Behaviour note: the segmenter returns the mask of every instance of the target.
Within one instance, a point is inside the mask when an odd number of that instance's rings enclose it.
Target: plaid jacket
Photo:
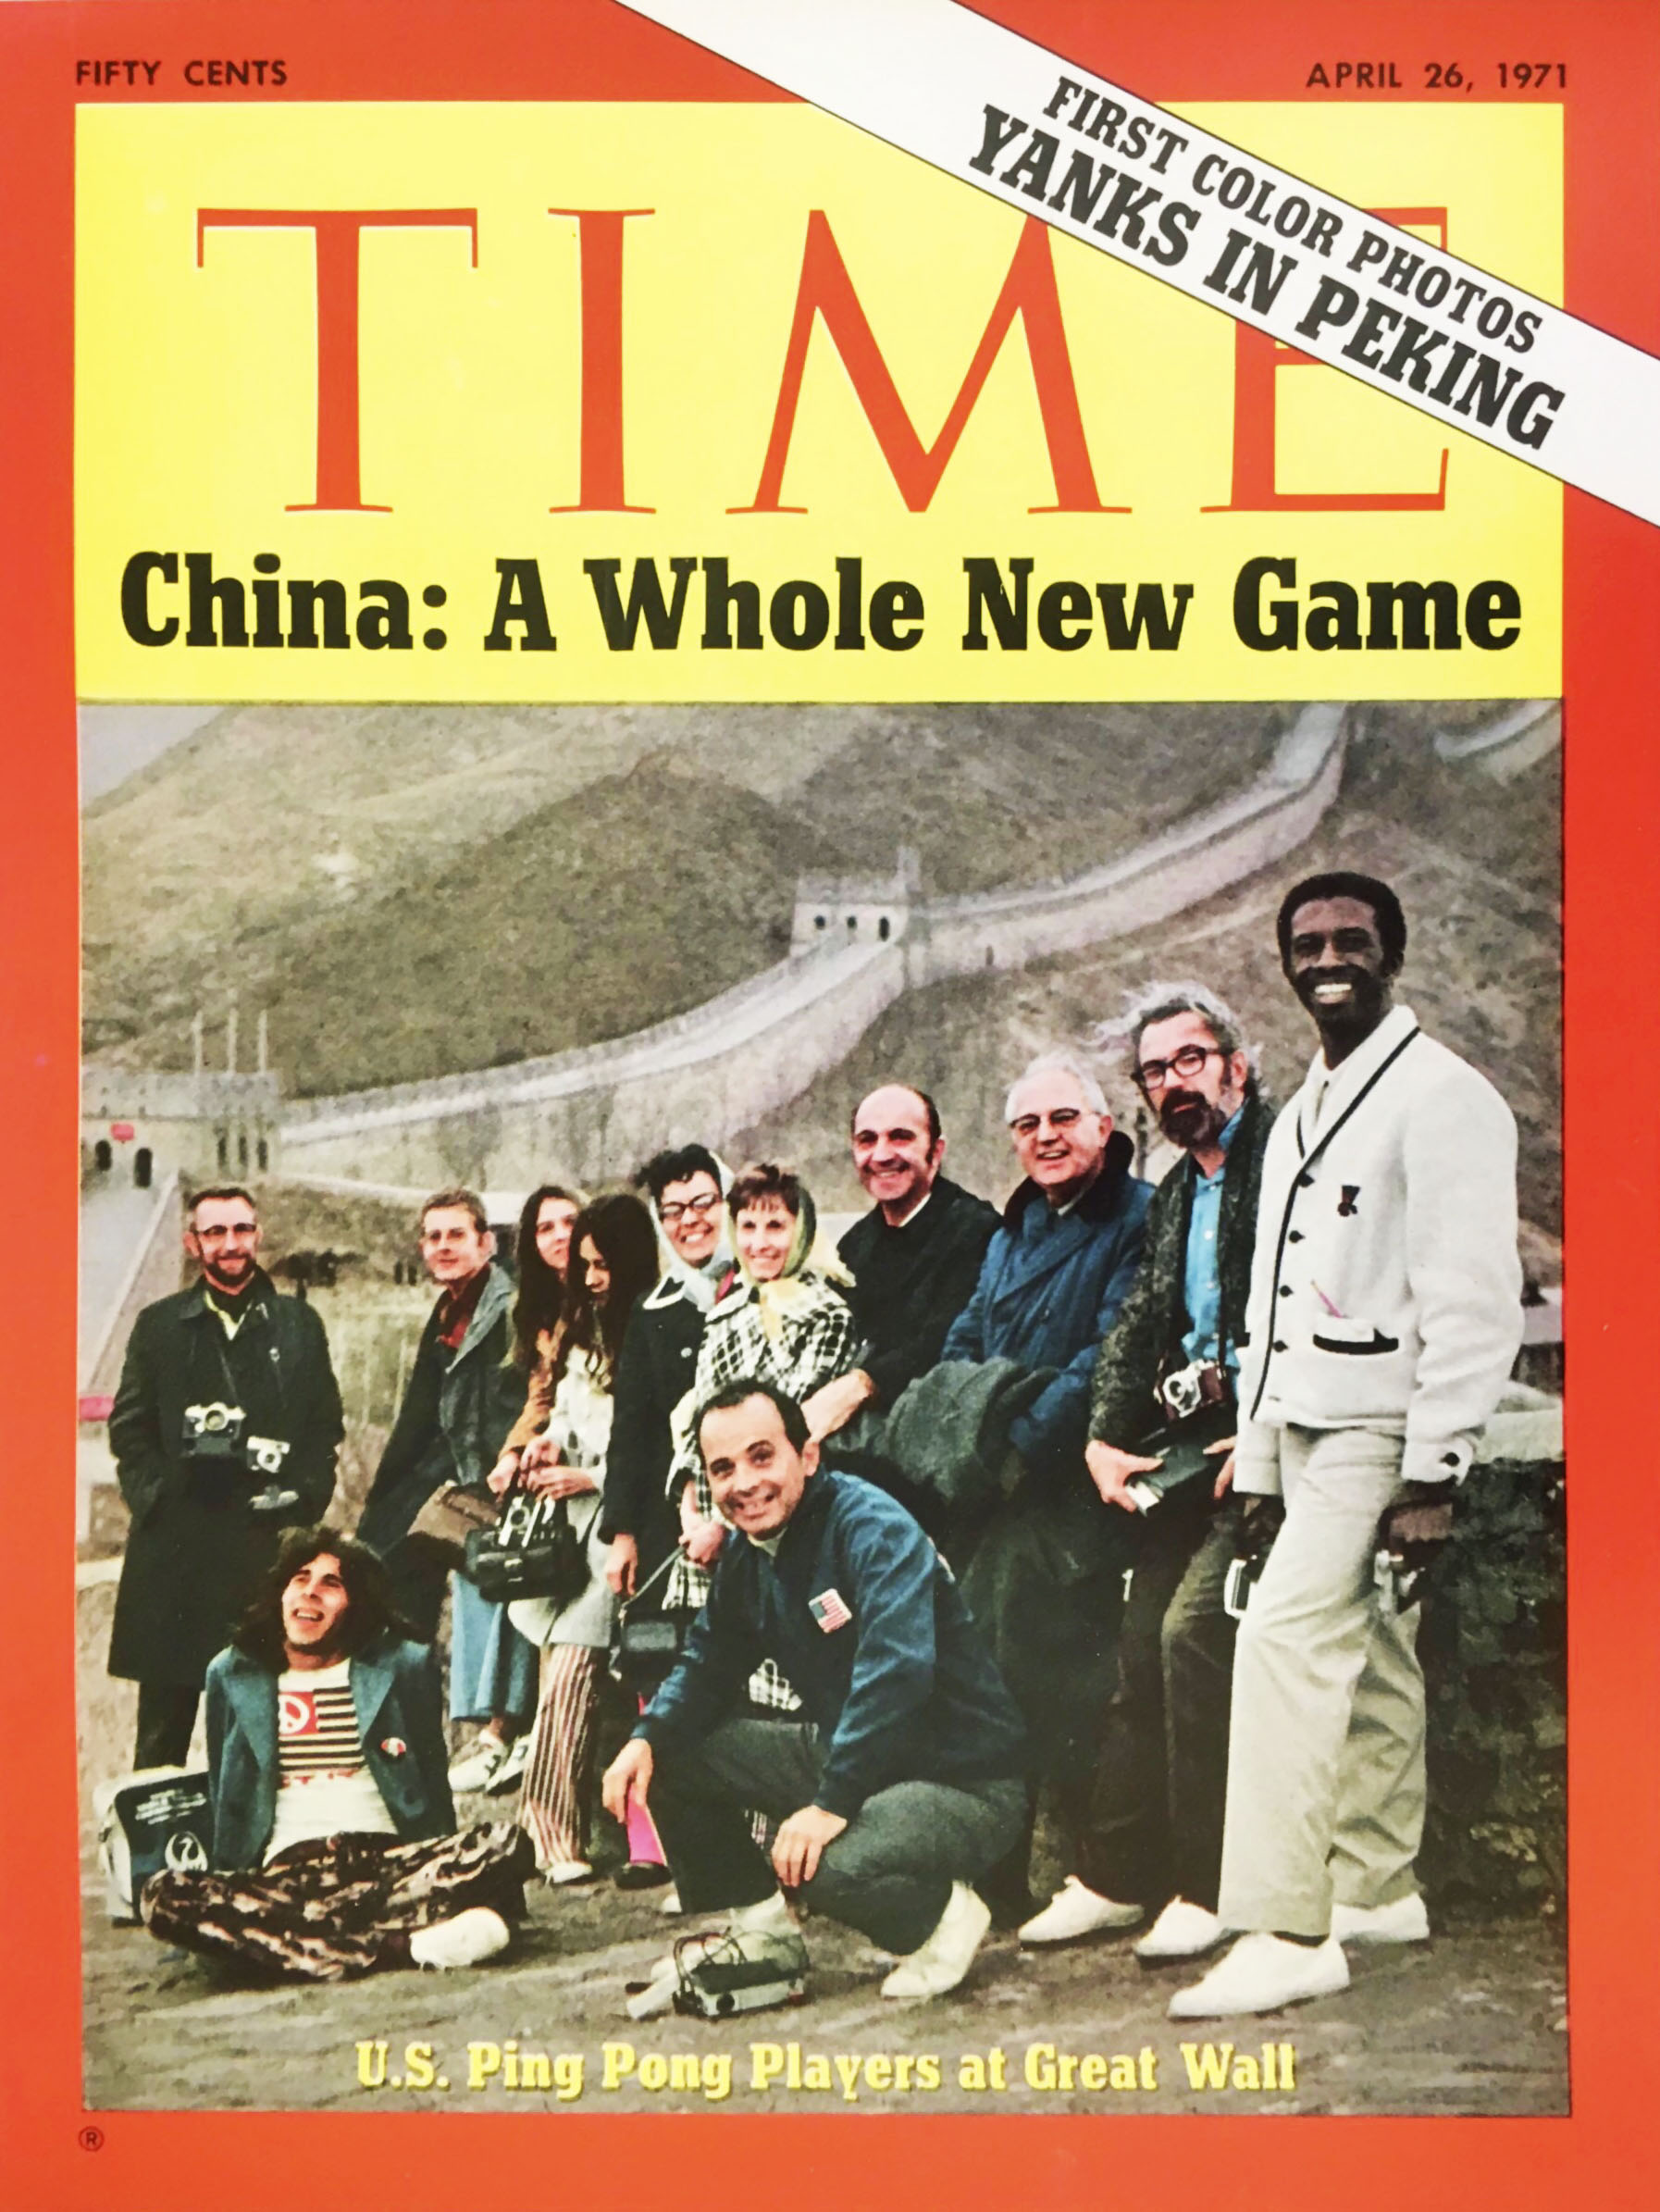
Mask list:
[[[668,1478],[669,1496],[677,1501],[684,1482],[692,1481],[699,1512],[711,1517],[714,1506],[699,1452],[689,1432],[690,1415],[716,1390],[741,1378],[761,1377],[799,1400],[851,1369],[856,1358],[857,1334],[851,1309],[838,1290],[809,1268],[795,1279],[811,1295],[783,1317],[776,1339],[765,1334],[756,1288],[740,1282],[718,1299],[709,1315],[700,1343],[692,1388],[675,1413],[676,1449]],[[669,1573],[664,1607],[701,1607],[709,1592],[711,1574],[682,1557]],[[800,1702],[769,1659],[751,1679],[751,1696],[759,1703],[790,1710]]]

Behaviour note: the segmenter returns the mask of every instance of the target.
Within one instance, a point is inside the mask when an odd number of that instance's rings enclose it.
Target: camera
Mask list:
[[[797,1935],[718,1931],[679,1939],[675,1951],[680,1982],[673,1999],[675,2010],[688,2017],[718,2019],[742,2012],[802,2002],[809,1962],[806,1946]]]
[[[1165,1375],[1158,1385],[1157,1395],[1166,1414],[1173,1423],[1188,1420],[1204,1407],[1230,1402],[1232,1394],[1228,1379],[1214,1361],[1195,1361]]]
[[[219,1401],[185,1407],[183,1415],[182,1455],[186,1460],[245,1464],[244,1438],[246,1416],[243,1408]]]

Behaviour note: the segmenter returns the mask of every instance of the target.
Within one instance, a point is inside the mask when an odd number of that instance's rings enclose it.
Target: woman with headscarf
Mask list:
[[[450,1710],[452,1721],[483,1721],[483,1726],[449,1769],[452,1791],[498,1793],[518,1785],[529,1750],[528,1728],[538,1702],[537,1650],[507,1621],[504,1606],[486,1599],[462,1573],[451,1577]],[[532,1191],[521,1213],[514,1247],[519,1290],[512,1316],[512,1360],[528,1374],[527,1405],[504,1442],[502,1456],[516,1465],[518,1452],[545,1419],[551,1387],[545,1386],[567,1272],[572,1225],[580,1209],[580,1197],[558,1185],[546,1184]]]
[[[734,1272],[711,1309],[699,1349],[692,1386],[676,1413],[677,1449],[669,1474],[669,1494],[678,1506],[683,1556],[669,1574],[665,1607],[700,1608],[708,1593],[711,1567],[727,1534],[718,1518],[690,1425],[695,1410],[724,1385],[749,1376],[767,1380],[799,1401],[853,1367],[860,1342],[850,1307],[837,1286],[851,1281],[833,1249],[817,1246],[816,1212],[810,1194],[796,1174],[769,1162],[746,1167],[733,1179],[726,1195],[737,1261]],[[764,1708],[790,1709],[799,1702],[770,1659],[751,1677],[750,1696]]]
[[[589,1572],[586,1588],[563,1605],[545,1598],[520,1599],[508,1608],[514,1625],[541,1647],[541,1687],[518,1813],[548,1881],[559,1885],[588,1878],[586,1806],[601,1671],[611,1636],[614,1599],[604,1579],[605,1547],[599,1534],[618,1359],[631,1315],[657,1274],[657,1241],[650,1213],[632,1194],[614,1194],[593,1200],[578,1214],[571,1229],[572,1258],[562,1318],[551,1348],[547,1423],[521,1448],[515,1467],[498,1464],[491,1485],[503,1491],[515,1475],[536,1496],[569,1499],[569,1519],[587,1546]]]

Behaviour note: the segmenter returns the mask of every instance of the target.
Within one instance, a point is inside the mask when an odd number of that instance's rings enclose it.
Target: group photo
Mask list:
[[[77,1569],[86,2102],[95,2107],[1555,2113],[1567,2110],[1559,703],[82,709],[84,949]]]

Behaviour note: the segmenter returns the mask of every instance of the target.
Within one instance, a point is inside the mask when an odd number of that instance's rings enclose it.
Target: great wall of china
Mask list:
[[[788,958],[674,1019],[602,1044],[499,1068],[286,1104],[279,1128],[279,1172],[413,1186],[462,1178],[497,1186],[528,1185],[551,1173],[591,1185],[623,1174],[640,1155],[694,1127],[716,1142],[787,1104],[846,1055],[876,1017],[903,992],[951,976],[1010,967],[1104,940],[1175,913],[1270,864],[1307,840],[1341,786],[1348,709],[1319,703],[1302,710],[1265,771],[1242,791],[1195,813],[1106,864],[1063,881],[958,899],[922,899],[907,855],[887,882],[805,878],[799,890]]]

